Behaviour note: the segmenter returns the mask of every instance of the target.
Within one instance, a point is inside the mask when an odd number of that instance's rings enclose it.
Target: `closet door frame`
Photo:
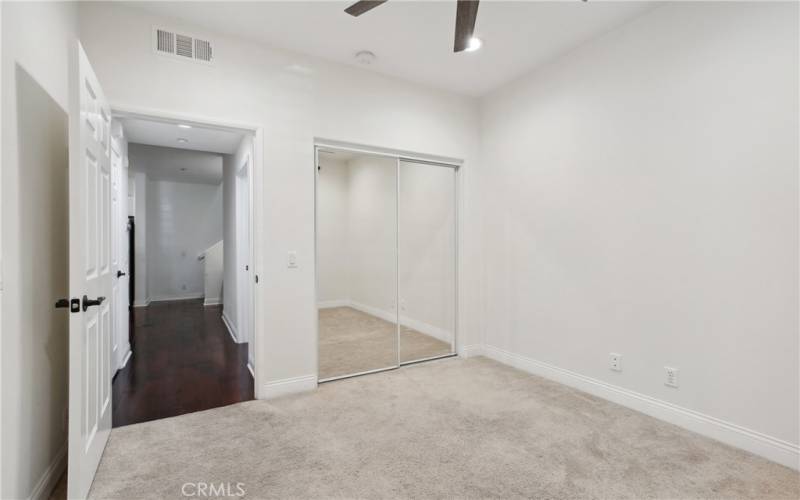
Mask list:
[[[457,356],[459,341],[459,247],[460,169],[462,165],[462,160],[425,155],[410,154],[403,152],[342,143],[335,141],[314,140],[314,241],[315,291],[316,364],[319,368],[319,310],[317,306],[319,302],[319,182],[319,151],[323,150],[345,152],[390,158],[395,159],[395,227],[396,231],[395,246],[395,313],[396,363],[392,366],[321,379],[318,378],[318,383],[322,383],[397,369],[404,366],[439,359]],[[400,307],[399,303],[400,285],[399,281],[400,211],[400,162],[424,164],[435,167],[450,168],[454,170],[454,268],[454,322],[452,348],[450,353],[404,362],[400,361]]]

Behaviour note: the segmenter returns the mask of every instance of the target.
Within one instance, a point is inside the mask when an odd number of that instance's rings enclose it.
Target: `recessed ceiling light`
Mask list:
[[[178,127],[184,129],[191,129],[192,127],[191,125],[185,124],[178,124]]]
[[[466,49],[464,50],[467,52],[473,52],[478,50],[482,47],[483,43],[483,42],[480,38],[476,37],[471,37],[469,41],[469,43]]]
[[[189,142],[188,139],[184,138],[179,138],[178,137],[177,142],[182,143],[187,143]]]
[[[184,167],[179,169],[182,171],[186,171],[188,169]]]

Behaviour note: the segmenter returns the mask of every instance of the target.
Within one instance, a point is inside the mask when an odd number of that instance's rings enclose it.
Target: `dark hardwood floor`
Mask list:
[[[213,408],[253,399],[254,395],[253,379],[246,366],[247,344],[235,344],[222,321],[220,306],[204,307],[201,299],[152,303],[147,307],[133,309],[131,324],[134,342],[133,354],[126,367],[119,371],[113,381],[113,426],[115,427]]]

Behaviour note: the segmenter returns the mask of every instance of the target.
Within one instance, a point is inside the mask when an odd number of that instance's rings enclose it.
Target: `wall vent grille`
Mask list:
[[[187,36],[179,34],[176,34],[176,49],[175,54],[184,57],[193,58],[193,41],[192,37]]]
[[[209,64],[213,61],[213,45],[210,41],[202,39],[189,35],[161,28],[153,28],[153,48],[156,53],[163,55],[171,56],[183,60],[189,60]]]
[[[170,32],[158,29],[156,31],[156,50],[161,52],[174,53],[175,48],[174,41],[174,34]]]
[[[198,60],[209,62],[211,62],[213,56],[211,43],[208,41],[195,38],[194,57]]]

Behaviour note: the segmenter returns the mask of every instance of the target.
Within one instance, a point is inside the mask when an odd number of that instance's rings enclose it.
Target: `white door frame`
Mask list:
[[[263,204],[260,197],[255,196],[256,192],[254,188],[263,177],[264,128],[261,124],[246,123],[214,117],[199,116],[161,109],[134,107],[111,102],[111,110],[113,117],[146,119],[178,124],[179,123],[244,133],[253,135],[253,150],[248,154],[250,169],[249,181],[250,197],[250,245],[251,249],[250,276],[250,289],[251,304],[260,303],[259,269],[263,268],[263,252],[260,243],[259,225],[257,221],[263,220],[262,211]],[[258,308],[252,307],[249,346],[254,355],[249,361],[249,367],[253,375],[256,392],[259,385],[258,372],[259,348],[259,338],[263,333]]]

